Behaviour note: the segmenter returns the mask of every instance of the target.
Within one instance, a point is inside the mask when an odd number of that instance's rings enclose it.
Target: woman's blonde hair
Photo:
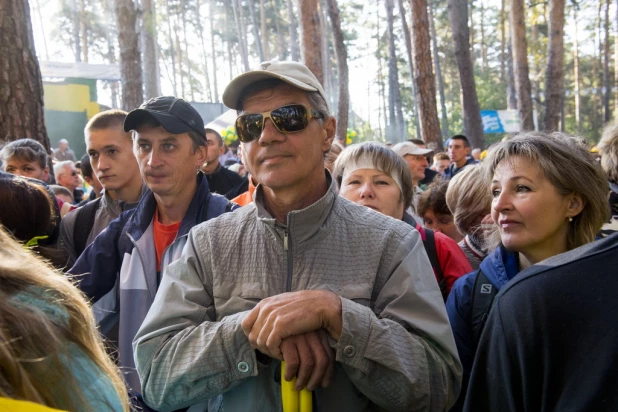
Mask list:
[[[341,186],[342,180],[346,167],[353,162],[357,162],[363,158],[369,159],[372,163],[375,169],[380,171],[390,176],[397,176],[401,184],[401,201],[403,202],[404,210],[411,206],[412,198],[412,192],[413,188],[411,174],[409,167],[405,160],[385,145],[377,142],[365,142],[351,145],[346,147],[341,153],[335,162],[332,175],[334,180]]]
[[[91,410],[84,389],[92,382],[80,382],[71,363],[77,346],[111,382],[125,411],[129,411],[127,391],[119,371],[107,355],[99,336],[91,310],[82,294],[64,275],[56,271],[46,262],[12,239],[5,229],[0,225],[0,305],[0,392],[0,396],[30,401],[59,409],[75,411]],[[31,295],[36,305],[12,301],[13,297],[19,294]],[[53,320],[47,315],[51,310],[55,316]],[[105,394],[95,394],[101,396],[101,402],[105,402]]]
[[[497,167],[502,161],[514,162],[516,156],[525,159],[538,166],[541,172],[557,190],[561,195],[566,196],[572,193],[580,195],[584,203],[584,207],[581,213],[573,217],[573,221],[569,225],[567,237],[567,248],[570,250],[592,241],[608,218],[609,212],[607,197],[608,190],[606,178],[600,166],[590,156],[581,138],[574,137],[560,132],[549,133],[543,132],[524,132],[498,144],[491,150],[483,163],[485,178],[490,183]]]
[[[446,194],[446,202],[449,209],[453,213],[454,222],[458,229],[462,234],[473,235],[479,227],[479,223],[482,218],[481,216],[490,210],[492,199],[489,188],[489,183],[485,178],[480,165],[468,165],[460,172],[453,177],[449,182]]]
[[[597,146],[601,155],[601,165],[603,169],[607,174],[610,180],[618,184],[618,123],[608,125],[604,128],[601,139]]]

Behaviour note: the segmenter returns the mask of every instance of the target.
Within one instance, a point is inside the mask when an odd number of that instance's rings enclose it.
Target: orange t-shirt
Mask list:
[[[256,187],[251,177],[249,177],[248,191],[247,191],[232,199],[232,202],[237,204],[240,206],[245,206],[253,202],[253,194],[255,190]]]
[[[159,222],[158,215],[158,207],[155,211],[153,229],[157,263],[157,271],[160,271],[161,258],[165,250],[176,238],[181,222],[173,223],[175,224],[165,225]]]

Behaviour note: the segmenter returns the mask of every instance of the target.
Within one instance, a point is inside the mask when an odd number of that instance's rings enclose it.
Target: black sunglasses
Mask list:
[[[314,109],[309,109],[304,106],[299,104],[294,104],[281,107],[268,112],[242,115],[237,118],[235,124],[236,134],[241,142],[247,143],[259,138],[264,127],[266,118],[270,118],[276,129],[283,133],[292,133],[301,131],[308,127],[309,121],[313,118],[323,118],[323,115]]]

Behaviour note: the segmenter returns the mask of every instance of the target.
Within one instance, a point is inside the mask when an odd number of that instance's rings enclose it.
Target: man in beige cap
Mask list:
[[[392,146],[392,150],[403,158],[407,163],[411,172],[413,186],[412,207],[412,215],[417,217],[417,208],[419,199],[423,192],[418,183],[425,178],[425,171],[429,165],[426,156],[427,154],[433,151],[429,149],[422,148],[411,142],[402,142]]]
[[[335,119],[330,114],[321,84],[303,64],[292,62],[266,62],[259,69],[239,75],[228,85],[222,98],[226,105],[239,111],[236,126],[247,167],[259,183],[252,204],[193,229],[181,258],[167,268],[153,305],[133,344],[146,402],[156,410],[172,410],[209,402],[209,410],[242,411],[276,411],[282,409],[280,380],[297,377],[296,388],[313,390],[313,404],[320,410],[447,410],[460,390],[461,368],[438,286],[418,232],[406,224],[338,197],[336,185],[324,166],[324,153],[328,151],[335,134]],[[286,361],[286,370],[281,374],[281,360]]]

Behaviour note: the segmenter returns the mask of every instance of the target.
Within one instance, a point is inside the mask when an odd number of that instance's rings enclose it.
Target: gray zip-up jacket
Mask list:
[[[337,362],[333,382],[327,389],[316,389],[315,400],[320,411],[363,411],[385,409],[391,411],[445,411],[453,404],[460,390],[461,366],[440,292],[418,232],[409,225],[348,201],[338,196],[333,182],[323,198],[305,209],[289,213],[285,227],[270,216],[263,206],[261,187],[257,188],[253,204],[195,227],[190,233],[181,257],[166,269],[157,296],[132,345],[146,403],[159,411],[171,411],[210,399],[208,411],[282,411],[281,386],[274,380],[279,361],[259,362],[241,327],[243,317],[261,299],[288,291],[327,289],[341,296],[343,328],[339,342],[333,342]]]

